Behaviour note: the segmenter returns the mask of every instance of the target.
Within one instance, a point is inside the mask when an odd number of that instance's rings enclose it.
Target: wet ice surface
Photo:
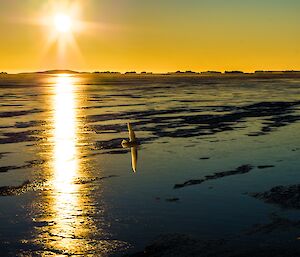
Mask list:
[[[0,78],[0,250],[7,255],[28,254],[94,255],[112,256],[140,250],[160,234],[169,233],[189,234],[201,239],[213,239],[238,237],[251,230],[251,242],[266,237],[270,240],[296,243],[299,226],[291,226],[283,231],[282,224],[299,224],[299,210],[283,208],[278,204],[251,197],[251,193],[266,192],[274,187],[295,185],[299,179],[299,159],[300,79],[199,78],[183,77],[106,77],[82,75],[70,76],[40,76],[10,76]],[[139,141],[137,170],[134,174],[131,167],[131,149],[122,148],[121,141],[128,138],[126,122],[131,122]],[[176,190],[174,185],[189,185]]]

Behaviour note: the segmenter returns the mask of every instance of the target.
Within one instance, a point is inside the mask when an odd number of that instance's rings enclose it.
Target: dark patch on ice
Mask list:
[[[32,181],[26,180],[21,185],[15,186],[4,186],[0,187],[0,196],[14,196],[23,194],[32,191],[43,190],[43,189],[49,181],[43,180],[36,180]],[[111,175],[102,177],[86,178],[79,178],[73,183],[76,184],[86,184],[111,178],[118,177],[117,175]]]
[[[10,154],[10,152],[0,152],[0,159],[1,159],[8,154]]]
[[[1,107],[21,107],[24,105],[18,104],[0,104]]]
[[[96,181],[100,181],[106,179],[120,177],[117,175],[110,175],[108,176],[101,177],[85,178],[79,178],[73,183],[76,184],[86,184],[91,183]]]
[[[228,176],[243,174],[250,172],[253,168],[253,166],[251,165],[244,165],[237,167],[235,170],[231,170],[227,171],[217,172],[212,175],[207,175],[203,178],[201,179],[197,179],[189,180],[181,184],[176,184],[174,185],[174,189],[182,188],[183,187],[201,184],[206,181],[208,180],[212,180],[217,179]]]
[[[137,104],[139,103],[136,103],[132,104],[126,104],[110,105],[105,105],[89,106],[81,107],[81,109],[99,109],[106,108],[121,107],[129,107],[144,106],[144,104],[143,103]]]
[[[7,171],[17,169],[20,167],[16,166],[4,166],[0,167],[0,173],[9,172]]]
[[[0,118],[14,117],[18,116],[22,116],[30,114],[39,113],[43,111],[40,109],[32,109],[30,110],[14,111],[4,112],[0,112]]]
[[[284,186],[277,186],[272,188],[268,191],[257,193],[247,193],[251,196],[258,199],[262,200],[267,203],[274,204],[278,205],[284,208],[299,209],[300,209],[300,184],[296,184],[298,185]]]
[[[0,173],[3,172],[1,173],[7,172],[11,170],[15,170],[28,168],[32,168],[32,167],[44,164],[46,162],[43,160],[33,160],[29,161],[26,161],[26,164],[19,166],[4,166],[0,167]]]
[[[260,131],[250,133],[249,136],[259,136],[267,134],[273,131],[274,129],[294,123],[300,120],[300,115],[292,115],[300,104],[300,101],[294,101],[292,102],[263,102],[242,106],[216,106],[212,107],[206,106],[190,108],[180,107],[160,110],[152,109],[133,111],[125,111],[118,113],[91,115],[87,116],[87,122],[91,123],[101,121],[120,120],[124,120],[124,125],[117,124],[115,125],[96,125],[90,124],[91,128],[97,133],[102,133],[109,131],[116,134],[126,130],[126,122],[131,119],[136,131],[150,132],[155,136],[161,138],[165,137],[178,138],[187,138],[199,136],[215,134],[221,132],[234,130],[240,127],[239,123],[246,122],[247,118],[263,118],[263,126]],[[203,114],[206,110],[213,111],[221,114]]]
[[[264,132],[253,132],[246,135],[250,136],[261,136],[267,134]]]
[[[125,255],[124,257],[189,257],[193,256],[202,257],[266,257],[294,257],[300,255],[300,247],[295,238],[286,243],[275,243],[270,239],[267,238],[260,241],[259,243],[239,238],[228,238],[227,240],[221,239],[199,239],[183,234],[168,234],[159,236],[153,243],[145,247],[143,251],[132,254]]]
[[[180,199],[176,197],[172,198],[166,198],[165,200],[168,202],[178,202]]]
[[[37,135],[39,134],[39,131],[37,130],[27,130],[29,131],[13,132],[8,132],[0,134],[5,137],[4,138],[0,138],[0,144],[7,144],[24,142],[37,141],[40,139]]]
[[[273,165],[260,165],[256,167],[259,169],[263,169],[276,167]]]
[[[15,186],[4,186],[0,187],[0,196],[14,196],[23,194],[30,191],[34,191],[38,190],[42,188],[45,182],[46,181],[32,181],[32,182],[28,180],[26,181],[24,181],[21,185]]]
[[[294,123],[298,121],[300,121],[300,115],[294,115],[288,114],[290,115],[282,115],[276,116],[265,120],[268,122],[262,129],[262,132],[268,132],[275,128],[286,126],[286,125]]]
[[[106,151],[102,153],[104,154],[125,154],[131,151],[130,150],[128,147],[128,149],[118,150]]]
[[[46,123],[42,121],[29,121],[27,122],[16,122],[15,125],[16,128],[24,128],[35,127]]]

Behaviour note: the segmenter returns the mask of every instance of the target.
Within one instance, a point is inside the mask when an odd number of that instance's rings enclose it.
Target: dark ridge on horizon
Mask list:
[[[49,74],[74,74],[81,73],[81,72],[70,70],[61,70],[58,69],[54,70],[49,70],[36,72],[36,73]]]
[[[72,70],[58,69],[53,70],[40,71],[32,72],[27,72],[17,73],[20,74],[76,74],[87,73],[85,72],[80,72]]]

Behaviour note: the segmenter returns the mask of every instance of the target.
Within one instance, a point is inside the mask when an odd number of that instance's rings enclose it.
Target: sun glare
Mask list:
[[[72,21],[70,17],[70,16],[63,14],[58,14],[54,16],[54,24],[55,28],[57,31],[62,33],[71,31],[72,27]]]
[[[58,69],[63,69],[70,64],[70,60],[78,60],[78,62],[82,63],[83,58],[79,47],[77,43],[77,39],[82,32],[86,32],[93,27],[89,22],[82,20],[81,10],[82,10],[81,0],[67,1],[46,1],[41,12],[34,20],[33,24],[41,26],[41,31],[44,35],[44,43],[41,52],[42,58],[46,60],[44,61],[49,63],[48,56],[54,50],[57,55],[52,57],[54,58]]]

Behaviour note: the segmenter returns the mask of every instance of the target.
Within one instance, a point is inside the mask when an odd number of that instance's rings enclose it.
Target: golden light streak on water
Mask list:
[[[78,159],[76,146],[77,142],[77,128],[78,122],[76,118],[76,99],[74,90],[73,79],[71,76],[65,75],[59,75],[55,84],[54,109],[54,156],[53,165],[54,170],[53,181],[54,196],[53,207],[56,218],[53,234],[62,238],[62,242],[56,242],[61,245],[65,250],[75,248],[71,243],[75,240],[71,240],[80,228],[77,227],[78,219],[78,215],[80,212],[79,186],[74,183],[78,175],[79,160]]]
[[[94,195],[95,187],[97,183],[95,180],[99,174],[91,175],[89,159],[80,157],[87,154],[86,143],[86,137],[88,136],[83,129],[84,125],[80,106],[84,106],[83,97],[79,93],[83,89],[79,77],[61,74],[53,76],[49,79],[50,88],[52,97],[51,102],[53,113],[49,116],[52,129],[48,135],[48,140],[50,148],[45,152],[49,154],[49,165],[45,166],[45,176],[47,179],[47,189],[43,191],[41,201],[38,205],[35,221],[37,222],[35,244],[42,248],[43,256],[53,255],[77,255],[82,256],[91,255],[104,256],[120,249],[127,249],[128,246],[126,242],[111,239],[109,231],[106,229],[110,225],[105,223],[103,216],[105,205],[101,197],[102,189],[98,190],[98,195]]]
[[[54,121],[54,172],[53,183],[56,197],[53,204],[57,217],[57,230],[55,234],[64,238],[70,238],[74,235],[76,227],[74,225],[76,222],[76,213],[79,209],[78,196],[76,188],[79,186],[74,184],[74,180],[77,176],[79,162],[78,161],[76,147],[76,131],[77,127],[76,114],[76,101],[74,93],[74,86],[72,83],[72,77],[65,75],[61,75],[57,77],[57,82],[55,86],[54,108],[55,112]],[[69,248],[66,244],[64,247]]]

